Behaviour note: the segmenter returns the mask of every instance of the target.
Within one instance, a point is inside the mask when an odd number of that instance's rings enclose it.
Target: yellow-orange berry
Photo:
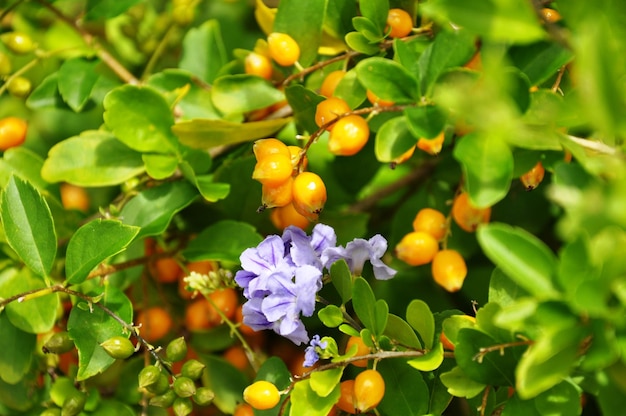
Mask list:
[[[396,103],[395,102],[390,100],[384,100],[375,95],[371,90],[367,89],[366,94],[367,99],[373,104],[376,105],[383,107],[388,107],[392,106]]]
[[[12,147],[20,146],[26,140],[27,124],[25,120],[15,117],[7,117],[0,120],[0,150],[4,151]]]
[[[280,393],[274,384],[264,380],[259,380],[244,389],[243,396],[244,400],[254,408],[258,410],[263,410],[270,409],[276,406],[280,400]]]
[[[355,407],[359,413],[364,413],[376,407],[380,402],[384,396],[385,392],[385,384],[384,380],[378,371],[372,369],[368,369],[358,374],[354,381],[354,399]]]
[[[268,37],[268,50],[271,57],[275,62],[282,66],[290,66],[296,63],[300,56],[300,48],[296,41],[289,35],[283,33],[273,32]]]
[[[289,145],[291,146],[287,146],[290,153],[291,160],[293,169],[298,169],[298,165],[300,162],[300,170],[305,171],[308,165],[308,159],[306,154],[302,154],[302,148],[294,145]],[[301,157],[302,159],[301,164],[300,161]]]
[[[359,336],[351,336],[348,340],[345,348],[346,352],[350,350],[354,344],[356,347],[356,352],[355,356],[363,356],[369,354],[371,352],[368,346],[364,343],[363,339]],[[367,367],[368,361],[367,359],[360,359],[362,360],[351,361],[351,364],[358,367]]]
[[[405,10],[396,8],[389,10],[387,20],[387,28],[390,32],[389,31],[389,36],[393,38],[399,38],[404,37],[410,34],[412,30],[413,26],[413,22],[411,17]]]
[[[347,72],[343,70],[337,70],[329,73],[325,78],[320,88],[320,95],[327,97],[333,96],[337,86],[341,81]]]
[[[89,195],[86,190],[82,187],[74,185],[67,183],[62,183],[60,186],[60,192],[61,200],[62,204],[65,209],[75,209],[84,212],[88,211],[90,207],[90,199]]]
[[[442,148],[445,137],[443,130],[439,135],[432,139],[420,138],[417,143],[417,147],[422,150],[432,155],[436,155],[440,153]]]
[[[359,115],[349,115],[338,120],[331,131],[328,141],[328,145],[329,151],[333,154],[343,156],[350,156],[359,152],[366,144],[369,138],[370,130],[367,121]]]
[[[405,235],[395,248],[396,255],[399,259],[412,266],[417,266],[430,263],[439,249],[437,240],[431,235],[425,232],[419,231],[414,231]]]
[[[265,56],[254,52],[249,53],[244,60],[244,66],[246,74],[259,76],[265,79],[270,80],[272,76],[273,69],[270,60]]]
[[[272,186],[263,184],[262,189],[262,203],[264,208],[282,207],[291,203],[293,194],[293,178],[289,177],[286,181],[278,185]]]
[[[541,18],[546,22],[551,23],[555,23],[561,20],[561,16],[559,12],[553,9],[547,8],[542,8],[540,11]]]
[[[545,170],[541,162],[537,162],[537,164],[527,172],[520,176],[520,180],[528,192],[536,188],[543,180],[545,174]]]
[[[327,198],[327,194],[325,185],[321,178],[316,174],[311,172],[303,172],[294,178],[293,187],[293,205],[296,211],[311,221],[316,220],[319,214],[322,210]]]
[[[315,119],[317,126],[321,127],[334,120],[339,116],[348,112],[351,110],[348,104],[342,99],[335,97],[330,97],[319,103],[316,108]],[[334,124],[326,128],[331,131],[334,125]]]
[[[310,224],[309,220],[298,212],[296,210],[292,203],[282,207],[277,207],[273,209],[270,215],[270,219],[272,223],[277,229],[282,230],[291,225],[296,226],[302,229],[306,229]]]
[[[438,242],[445,236],[447,229],[447,220],[443,213],[437,210],[430,208],[422,208],[416,215],[412,224],[414,231],[423,231],[433,236]]]
[[[281,141],[277,139],[273,138],[268,138],[266,139],[262,139],[255,141],[253,147],[253,151],[255,155],[257,161],[263,160],[266,156],[276,154],[282,154],[291,158],[291,154],[287,146]]]
[[[346,380],[340,383],[340,397],[336,405],[340,409],[345,412],[351,414],[356,414],[354,399],[354,380]]]
[[[135,323],[140,326],[140,334],[147,342],[154,342],[159,340],[165,336],[173,327],[174,323],[172,318],[168,312],[163,308],[159,306],[154,306],[140,311],[137,316]]]
[[[291,177],[293,169],[291,162],[291,157],[283,154],[273,154],[264,157],[258,161],[251,177],[265,185],[272,186],[277,186],[284,183],[286,181]]]
[[[439,251],[435,256],[431,264],[433,278],[435,282],[449,292],[455,292],[461,289],[467,273],[467,267],[464,259],[456,250],[449,249]]]
[[[474,207],[470,201],[467,192],[463,192],[454,199],[452,210],[452,217],[460,228],[468,232],[474,232],[480,224],[489,222],[491,214],[491,207],[481,208]]]

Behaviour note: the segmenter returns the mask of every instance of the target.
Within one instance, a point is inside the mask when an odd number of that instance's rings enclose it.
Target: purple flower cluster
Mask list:
[[[323,270],[330,267],[337,260],[345,258],[353,273],[360,274],[366,260],[370,260],[374,269],[375,277],[379,279],[389,279],[396,273],[379,259],[386,252],[387,242],[383,237],[378,235],[369,240],[355,239],[344,248],[336,246],[336,235],[332,227],[322,224],[317,224],[309,237],[301,228],[291,226],[285,229],[282,236],[270,235],[256,247],[245,250],[240,257],[242,269],[236,273],[235,280],[243,289],[243,294],[248,300],[243,306],[243,323],[257,330],[270,329],[299,345],[308,342],[309,338],[300,316],[310,316],[314,313],[316,294],[322,287]]]

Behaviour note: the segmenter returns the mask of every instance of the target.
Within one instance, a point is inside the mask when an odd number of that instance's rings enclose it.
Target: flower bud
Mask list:
[[[113,358],[118,359],[125,359],[131,356],[135,352],[135,348],[131,341],[127,338],[122,336],[115,336],[110,338],[99,345]]]
[[[205,406],[210,405],[214,398],[214,392],[210,388],[206,387],[201,387],[196,390],[196,394],[193,396],[193,400],[200,406]]]
[[[86,401],[86,395],[82,392],[78,391],[73,394],[67,397],[63,403],[61,414],[63,416],[74,416],[80,413],[84,409]]]
[[[150,405],[163,408],[167,408],[172,406],[177,397],[176,393],[172,390],[169,390],[163,394],[152,397],[149,401]]]
[[[72,350],[75,346],[73,341],[69,336],[68,332],[64,331],[55,333],[46,341],[42,348],[43,352],[47,354],[48,353],[60,354],[68,352]]]
[[[196,388],[195,384],[193,380],[187,377],[181,376],[183,377],[179,377],[175,380],[173,385],[174,391],[179,397],[189,397],[193,396],[196,392]]]
[[[177,416],[185,416],[190,414],[193,410],[193,405],[192,400],[188,398],[178,397],[174,402],[173,406],[174,414]]]
[[[184,337],[180,337],[173,340],[167,345],[166,350],[166,357],[168,361],[175,362],[180,361],[186,357],[187,353],[187,346]]]
[[[138,377],[139,383],[139,388],[144,388],[153,385],[157,383],[161,374],[161,370],[157,367],[153,365],[150,365],[143,368],[140,372]]]
[[[198,360],[192,359],[186,362],[185,362],[181,369],[182,376],[187,377],[193,380],[200,378],[206,366]]]

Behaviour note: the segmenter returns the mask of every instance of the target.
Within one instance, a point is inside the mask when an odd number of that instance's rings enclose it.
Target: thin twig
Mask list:
[[[566,137],[571,141],[577,144],[586,149],[594,151],[600,153],[610,155],[614,155],[618,153],[616,149],[601,142],[575,137],[576,136],[567,135]]]

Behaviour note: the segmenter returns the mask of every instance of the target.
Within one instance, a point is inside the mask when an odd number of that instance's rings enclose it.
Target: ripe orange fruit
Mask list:
[[[536,188],[543,180],[545,174],[545,170],[540,160],[536,165],[527,172],[520,176],[520,180],[528,192]]]
[[[260,139],[254,142],[253,147],[253,152],[255,156],[257,161],[263,160],[265,158],[270,155],[281,154],[286,156],[291,157],[291,153],[288,147],[281,141],[277,139],[273,138],[269,138],[265,139]]]
[[[205,298],[199,298],[186,305],[185,310],[185,318],[184,316],[185,327],[190,331],[200,331],[209,329],[212,327],[212,323],[210,319],[209,320],[208,304]]]
[[[354,392],[354,380],[346,380],[340,383],[340,397],[336,405],[340,409],[345,412],[351,414],[356,414]]]
[[[327,97],[330,97],[334,95],[335,90],[337,86],[346,74],[346,70],[337,70],[329,73],[324,79],[320,88],[320,95]]]
[[[84,188],[74,185],[67,183],[62,183],[60,186],[60,191],[61,201],[64,208],[69,210],[73,209],[78,210],[83,212],[87,212],[90,207],[90,198],[88,194]]]
[[[235,413],[234,411],[233,416],[254,416],[254,412],[252,406],[246,403],[240,403],[235,409]]]
[[[455,199],[452,206],[452,217],[460,228],[468,232],[474,232],[480,224],[489,222],[491,214],[491,207],[483,208],[477,208],[472,205],[466,192],[461,192]]]
[[[315,119],[317,126],[321,127],[334,120],[339,116],[348,112],[352,111],[346,101],[336,97],[330,97],[319,103],[316,108]],[[326,129],[330,131],[334,126],[334,124],[327,127]]]
[[[265,56],[254,52],[249,53],[244,60],[244,66],[246,74],[259,76],[265,79],[270,80],[272,76],[273,69],[270,60]]]
[[[455,292],[461,289],[467,273],[467,267],[464,259],[456,250],[448,249],[446,250],[442,250],[437,253],[432,261],[432,275],[436,283],[449,292]]]
[[[218,289],[209,294],[209,299],[213,302],[214,306],[211,303],[207,302],[207,308],[209,320],[214,326],[219,324],[222,322],[222,318],[216,309],[216,308],[224,314],[227,319],[231,320],[234,318],[239,301],[239,297],[237,291],[233,288],[228,288]]]
[[[302,155],[302,148],[294,145],[289,145],[291,146],[287,146],[290,153],[291,158],[292,166],[294,170],[294,174],[298,174],[297,169],[301,158],[303,159],[301,164],[300,170],[305,171],[308,165],[308,159],[306,154]]]
[[[141,336],[147,341],[152,343],[161,339],[167,335],[173,327],[173,320],[169,313],[163,308],[159,306],[154,306],[141,310],[136,317],[135,325],[140,325],[139,332]]]
[[[15,117],[7,117],[0,120],[0,150],[4,151],[10,148],[22,145],[26,138],[27,128],[28,126],[25,120]]]
[[[367,89],[366,92],[366,96],[370,103],[383,107],[388,107],[392,106],[396,103],[395,102],[388,100],[383,100],[374,94],[371,90]]]
[[[363,117],[356,115],[349,115],[338,120],[334,125],[329,137],[328,144],[329,151],[333,154],[343,156],[350,156],[359,152],[366,144],[369,138],[370,130],[367,122]]]
[[[439,250],[439,246],[437,241],[432,235],[422,231],[413,231],[404,236],[395,248],[396,255],[399,259],[412,266],[417,266],[427,264],[431,262],[436,254]]]
[[[272,223],[277,229],[282,230],[291,225],[296,226],[304,230],[310,225],[309,219],[297,212],[292,202],[284,207],[275,207],[270,214],[270,219]]]
[[[274,32],[268,36],[268,50],[271,58],[281,66],[290,66],[296,63],[300,56],[300,48],[296,41],[292,37],[287,34]]]
[[[385,384],[384,380],[378,371],[372,369],[368,369],[358,374],[354,381],[354,401],[356,409],[360,413],[364,413],[376,407],[380,402],[384,396],[385,392]]]
[[[259,160],[255,166],[252,176],[252,178],[260,182],[265,185],[272,186],[277,186],[285,182],[291,177],[293,169],[291,162],[291,155],[277,154],[268,155]]]
[[[348,340],[345,350],[346,352],[350,350],[353,345],[357,345],[357,350],[355,356],[362,356],[370,354],[370,349],[364,342],[360,336],[351,336]],[[367,359],[360,359],[362,360],[352,361],[351,364],[358,367],[367,367],[368,361]]]
[[[282,207],[291,203],[293,194],[293,178],[289,177],[287,180],[280,184],[274,186],[266,185],[262,185],[262,203],[265,208]]]
[[[545,22],[551,23],[555,23],[561,20],[561,16],[559,12],[553,9],[547,8],[543,8],[540,10],[540,14],[542,18]]]
[[[447,220],[443,213],[437,210],[430,208],[422,208],[416,215],[412,224],[414,231],[421,231],[429,234],[439,241],[446,235],[447,229]]]
[[[390,30],[389,36],[393,38],[401,38],[406,36],[410,34],[412,30],[413,26],[413,22],[411,17],[405,10],[401,9],[394,8],[389,10],[387,20],[387,29]]]
[[[244,389],[243,396],[244,400],[254,408],[258,410],[263,410],[270,409],[276,406],[280,400],[280,393],[274,384],[264,380],[258,380]]]
[[[417,143],[417,147],[421,150],[432,155],[436,155],[440,153],[442,148],[445,137],[443,130],[439,135],[432,139],[420,138]]]
[[[156,280],[162,283],[172,283],[177,282],[184,273],[182,269],[177,260],[171,257],[166,257],[155,260],[154,264],[154,268],[155,276]]]
[[[242,371],[247,369],[249,366],[249,361],[245,351],[240,345],[234,345],[225,350],[222,355],[224,359],[230,363],[236,368]]]
[[[325,185],[321,178],[316,174],[311,172],[303,172],[294,179],[293,186],[293,205],[296,211],[309,220],[314,221],[322,210],[327,198],[327,194]]]

